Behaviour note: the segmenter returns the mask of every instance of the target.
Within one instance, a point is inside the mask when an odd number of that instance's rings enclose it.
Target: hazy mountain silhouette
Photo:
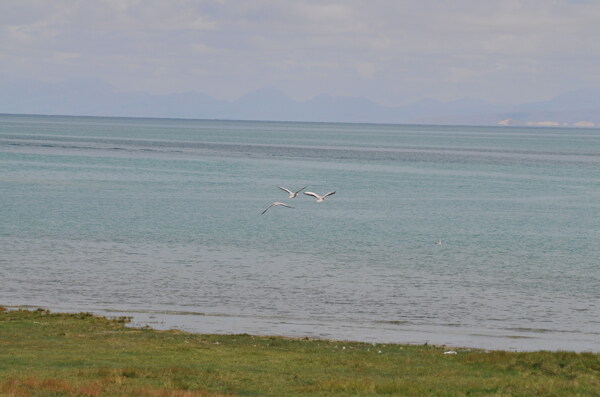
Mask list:
[[[588,88],[589,89],[584,89],[569,91],[561,94],[551,99],[546,101],[523,104],[518,107],[525,111],[564,111],[585,109],[600,108],[600,89]]]
[[[294,121],[388,123],[483,124],[496,124],[502,120],[510,124],[524,124],[533,122],[554,121],[571,124],[580,121],[589,121],[600,125],[600,89],[588,89],[566,92],[546,101],[518,104],[498,104],[470,98],[447,102],[425,99],[403,106],[392,107],[381,105],[365,98],[339,97],[323,94],[306,101],[294,101],[275,88],[265,88],[248,93],[233,101],[217,100],[203,93],[191,92],[163,95],[155,95],[142,92],[119,92],[103,81],[90,79],[73,79],[57,83],[45,83],[29,80],[14,81],[0,86],[0,113],[144,117]]]

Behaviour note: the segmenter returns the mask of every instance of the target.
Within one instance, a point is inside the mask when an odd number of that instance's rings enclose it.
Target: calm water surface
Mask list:
[[[600,352],[600,129],[479,127],[212,121],[0,115],[0,304],[12,306],[42,306],[57,310],[134,315],[135,323],[203,332],[274,334],[383,342],[431,343],[520,350],[559,349]],[[290,199],[276,185],[322,193],[338,191],[321,204],[306,196]],[[272,201],[283,201],[295,208],[273,207],[263,216],[259,215]]]

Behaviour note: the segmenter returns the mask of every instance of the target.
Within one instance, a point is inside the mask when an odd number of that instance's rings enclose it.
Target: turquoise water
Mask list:
[[[15,306],[42,306],[57,310],[133,314],[136,322],[203,332],[240,332],[392,342],[431,343],[524,350],[547,349],[600,350],[600,129],[432,126],[218,121],[0,115],[0,304]],[[321,204],[304,195],[291,199],[275,185],[321,193],[337,191]],[[295,208],[272,207],[264,216],[261,212],[274,201],[282,201]]]

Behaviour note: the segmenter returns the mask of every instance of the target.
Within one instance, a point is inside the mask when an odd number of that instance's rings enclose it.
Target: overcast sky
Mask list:
[[[470,97],[496,102],[518,103],[546,99],[568,90],[600,86],[600,1],[588,0],[367,0],[361,1],[293,0],[0,0],[0,83],[22,79],[56,82],[73,78],[90,78],[102,80],[122,91],[142,91],[159,94],[187,91],[203,92],[219,99],[234,99],[250,91],[265,87],[277,88],[292,98],[302,101],[323,93],[341,96],[359,96],[390,105],[398,105],[424,98],[448,100]]]

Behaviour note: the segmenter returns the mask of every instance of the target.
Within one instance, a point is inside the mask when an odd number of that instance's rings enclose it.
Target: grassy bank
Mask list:
[[[448,396],[509,395],[600,396],[600,355],[588,353],[548,352],[515,353],[457,349],[457,354],[444,354],[447,348],[431,346],[387,345],[278,338],[243,335],[201,335],[172,331],[125,328],[126,319],[108,319],[87,314],[56,314],[45,311],[5,311],[0,308],[0,396],[102,396],[106,395],[175,396],[222,396],[230,395],[253,396],[351,396],[406,395]]]

